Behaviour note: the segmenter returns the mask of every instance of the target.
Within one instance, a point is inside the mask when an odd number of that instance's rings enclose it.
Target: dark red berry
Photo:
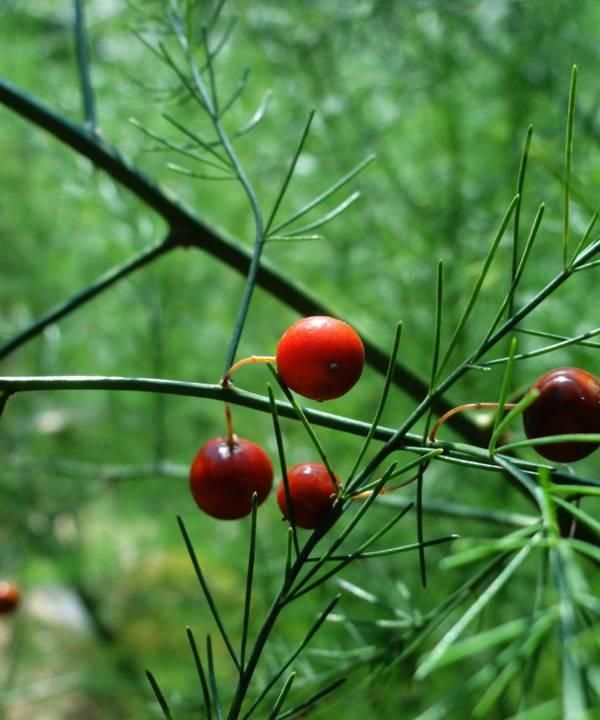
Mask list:
[[[21,595],[18,587],[15,583],[8,581],[0,581],[0,615],[11,614],[16,610],[19,604]]]
[[[339,485],[339,479],[335,476],[335,485],[329,472],[324,465],[316,463],[302,463],[294,466],[287,471],[287,477],[294,521],[297,527],[308,529],[315,529],[323,523],[330,512],[336,496],[336,490]],[[280,508],[286,519],[290,519],[286,494],[283,479],[278,487],[277,500]]]
[[[600,380],[592,374],[577,368],[560,368],[548,372],[540,377],[533,386],[540,391],[539,397],[525,411],[523,415],[525,434],[531,439],[571,433],[600,433]],[[598,443],[558,442],[553,444],[535,446],[537,453],[550,460],[565,463],[576,461],[590,454],[598,447]]]
[[[226,438],[218,437],[208,441],[198,452],[192,463],[190,471],[190,488],[195,501],[202,510],[213,517],[226,520],[241,518],[249,514],[252,508],[252,496],[256,491],[259,505],[266,499],[272,486],[273,470],[270,459],[262,448],[249,440],[235,436],[231,446]]]
[[[286,385],[299,394],[311,399],[320,401],[333,399],[341,396],[350,390],[360,377],[364,364],[364,346],[359,336],[353,328],[343,321],[328,316],[314,316],[301,319],[288,328],[279,341],[276,356],[278,373]]]

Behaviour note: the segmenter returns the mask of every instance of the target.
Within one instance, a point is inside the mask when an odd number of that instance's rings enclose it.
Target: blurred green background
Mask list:
[[[390,346],[396,321],[404,321],[400,360],[425,378],[432,346],[436,260],[445,260],[444,340],[448,340],[515,188],[521,150],[529,123],[534,132],[522,211],[523,239],[540,201],[546,204],[545,219],[517,300],[526,301],[560,269],[565,118],[571,65],[580,67],[574,157],[572,235],[581,235],[598,203],[600,117],[598,87],[600,4],[594,0],[330,1],[256,2],[229,2],[225,13],[239,16],[234,36],[217,63],[221,88],[233,89],[245,67],[252,68],[247,91],[227,120],[230,132],[251,117],[268,90],[273,91],[269,111],[258,129],[235,145],[266,212],[270,209],[310,109],[318,113],[283,211],[294,211],[372,151],[378,159],[352,184],[363,196],[314,243],[273,243],[264,258],[331,306],[384,349]],[[182,718],[197,701],[197,682],[184,631],[189,624],[200,638],[212,628],[174,517],[182,514],[232,634],[240,627],[248,522],[220,523],[198,513],[187,491],[186,469],[200,444],[223,431],[223,409],[213,401],[117,392],[39,392],[12,397],[2,418],[0,436],[0,575],[16,579],[23,588],[24,604],[15,620],[0,619],[0,718],[159,718],[142,670],[152,668]],[[6,341],[36,318],[164,234],[163,222],[112,180],[42,131],[0,108],[0,341]],[[112,375],[215,382],[219,379],[244,280],[205,254],[192,249],[172,253],[108,291],[3,360],[2,375]],[[168,171],[167,162],[180,160],[157,152],[128,119],[134,117],[150,130],[177,139],[161,116],[167,110],[191,128],[206,128],[206,120],[193,103],[172,103],[175,80],[132,34],[147,22],[132,3],[105,0],[86,4],[99,123],[102,135],[204,219],[250,247],[254,227],[247,203],[238,185],[190,180]],[[7,0],[0,4],[0,74],[74,120],[82,118],[72,33],[73,7],[67,0]],[[421,588],[416,554],[350,567],[342,576],[378,597],[372,603],[343,588],[339,614],[356,619],[362,642],[384,646],[390,635],[366,621],[396,619],[398,609],[423,613],[461,584],[461,570],[440,571],[437,562],[451,551],[445,546],[428,551],[429,586]],[[357,667],[346,687],[316,710],[314,717],[380,718],[397,711],[411,718],[477,668],[467,661],[416,684],[411,663]],[[426,481],[426,499],[524,513],[532,509],[500,476],[433,465]],[[566,336],[597,326],[597,278],[583,273],[536,311],[527,326]],[[254,617],[259,620],[278,584],[287,533],[272,499],[261,508]],[[273,353],[279,335],[297,315],[257,289],[238,356]],[[328,623],[298,664],[300,687],[348,662],[356,640],[342,623]],[[333,582],[287,611],[269,647],[260,678],[279,665],[338,587]],[[458,347],[456,359],[474,348],[507,288],[511,249],[507,234],[485,285],[483,302]],[[516,365],[516,385],[527,385],[551,366],[574,365],[598,372],[597,348],[570,348]],[[375,411],[383,379],[368,369],[353,393],[326,406],[329,411],[367,420]],[[450,392],[453,403],[496,400],[503,368],[468,375]],[[453,532],[476,538],[494,537],[506,528],[433,513],[425,515],[427,537]],[[269,416],[235,408],[236,430],[277,454]],[[521,616],[535,563],[501,595],[494,620]],[[360,442],[340,433],[319,431],[341,477],[350,470]],[[307,437],[295,423],[284,422],[289,463],[317,459]],[[382,422],[396,428],[413,408],[413,400],[394,389]],[[556,657],[543,659],[532,695],[547,698],[559,672]],[[269,373],[261,366],[241,370],[235,384],[264,394]],[[413,513],[394,530],[393,545],[416,540]],[[225,649],[216,643],[217,672],[225,689],[232,678]],[[375,507],[364,533],[390,518],[390,508]],[[493,718],[511,715],[517,690],[500,703]],[[147,469],[156,460],[169,461],[172,473],[160,477]],[[583,476],[598,473],[597,455],[577,466]],[[540,346],[540,339],[520,337],[521,351]],[[160,12],[161,3],[147,2],[144,13]]]

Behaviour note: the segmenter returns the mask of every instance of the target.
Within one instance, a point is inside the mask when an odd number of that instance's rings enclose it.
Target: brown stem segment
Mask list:
[[[497,409],[500,405],[495,402],[480,402],[474,403],[463,404],[449,410],[442,415],[435,424],[432,429],[429,436],[429,442],[434,442],[437,431],[449,418],[458,413],[467,410],[492,409]],[[517,405],[514,403],[504,403],[504,409],[512,409]]]
[[[275,356],[262,356],[254,355],[239,360],[232,365],[222,379],[220,383],[222,387],[227,387],[231,382],[231,375],[240,368],[246,365],[258,363],[273,363],[277,360]]]

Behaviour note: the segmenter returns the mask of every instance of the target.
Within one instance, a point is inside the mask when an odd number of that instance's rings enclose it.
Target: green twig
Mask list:
[[[85,23],[84,0],[74,0],[74,11],[75,15],[74,24],[74,33],[76,54],[80,83],[85,123],[88,129],[92,132],[96,132],[98,128],[95,103],[94,93],[91,80],[91,68],[89,54],[88,41]]]
[[[242,633],[240,655],[240,672],[243,672],[246,654],[246,648],[248,639],[253,581],[256,550],[256,536],[258,497],[255,491],[252,496],[251,526],[250,531],[250,538],[248,552],[248,563],[246,577],[246,583],[242,629]]]
[[[206,720],[212,720],[212,706],[210,697],[210,693],[207,681],[206,676],[194,636],[190,628],[186,628],[186,632],[193,655],[198,676],[200,681]]]
[[[522,152],[517,179],[516,192],[519,198],[515,211],[513,230],[511,273],[511,284],[508,295],[507,310],[508,308],[508,317],[512,316],[514,309],[514,288],[516,285],[516,279],[519,250],[519,240],[520,218],[525,176],[529,152],[533,130],[533,126],[529,125]]]
[[[167,702],[156,680],[151,672],[147,670],[146,675],[149,681],[155,696],[160,706],[164,716],[166,720],[173,720],[173,717],[171,713]]]
[[[279,416],[277,406],[271,385],[268,385],[268,394],[277,446],[283,485],[286,498],[286,503],[288,510],[290,529],[292,536],[293,545],[297,558],[300,554],[300,549],[294,515],[293,507],[287,474],[287,465],[286,461],[282,435],[279,420]]]
[[[565,166],[564,189],[563,232],[562,240],[563,254],[563,266],[566,270],[568,266],[568,252],[570,208],[571,172],[573,148],[573,132],[575,109],[575,103],[577,79],[577,66],[574,65],[572,69],[571,80],[568,103],[567,122],[565,145]]]
[[[238,671],[241,671],[241,664],[226,631],[215,602],[209,589],[200,566],[189,535],[181,517],[177,516],[177,520],[200,585],[214,620],[218,628],[232,660]]]

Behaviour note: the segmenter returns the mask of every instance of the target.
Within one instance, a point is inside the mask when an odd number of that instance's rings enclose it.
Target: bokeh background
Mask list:
[[[571,66],[579,65],[574,157],[572,232],[581,235],[599,201],[600,127],[598,86],[600,5],[593,0],[518,0],[291,2],[232,0],[225,13],[239,16],[233,39],[218,61],[220,87],[233,89],[245,67],[252,69],[247,90],[227,121],[231,132],[250,117],[270,90],[269,112],[256,131],[235,145],[266,211],[271,207],[309,111],[316,108],[316,120],[283,210],[294,211],[372,151],[378,158],[352,185],[363,197],[326,229],[319,243],[272,243],[264,259],[326,302],[384,349],[390,347],[396,322],[405,323],[399,359],[426,377],[432,345],[436,260],[445,260],[444,338],[448,340],[506,208],[514,195],[521,150],[529,123],[535,126],[521,218],[526,233],[540,202],[546,203],[545,219],[518,297],[526,301],[560,269],[565,118]],[[186,469],[200,444],[223,431],[223,407],[209,400],[115,392],[35,392],[11,398],[0,424],[0,574],[20,582],[24,604],[13,620],[0,619],[0,718],[159,718],[143,669],[155,672],[182,717],[193,717],[197,680],[183,629],[190,624],[199,637],[213,630],[174,517],[184,516],[220,608],[233,629],[240,628],[248,523],[220,523],[200,514],[189,498]],[[6,109],[0,108],[0,341],[6,341],[40,315],[164,234],[163,221],[91,164]],[[103,294],[2,361],[2,375],[112,375],[215,382],[219,379],[244,279],[197,249],[172,253]],[[343,622],[328,623],[298,664],[300,687],[354,663],[347,686],[316,710],[313,717],[383,718],[398,710],[412,718],[475,669],[468,660],[418,684],[412,678],[414,663],[365,662],[351,652],[362,642],[384,648],[391,632],[384,627],[402,611],[425,613],[461,583],[461,571],[438,568],[449,547],[428,551],[429,585],[421,588],[416,554],[380,560],[344,571],[340,616],[352,618],[358,639]],[[151,131],[177,139],[161,116],[166,110],[193,129],[207,127],[198,106],[177,102],[175,79],[135,37],[162,4],[100,0],[86,5],[99,124],[103,136],[206,221],[249,247],[253,236],[252,216],[239,186],[184,178],[166,169],[171,160],[128,121],[134,117]],[[75,121],[82,115],[73,40],[73,6],[66,0],[6,0],[0,4],[0,74]],[[434,509],[442,502],[525,514],[532,508],[500,475],[433,466],[426,482],[426,532],[487,539],[507,530],[500,525],[450,516]],[[564,336],[597,326],[597,278],[585,273],[537,310],[527,326]],[[277,586],[287,534],[273,499],[260,509],[254,618],[261,619]],[[269,354],[296,313],[257,289],[239,355]],[[268,649],[261,678],[280,663],[339,586],[333,581],[286,613]],[[475,347],[507,287],[511,249],[507,235],[484,287],[484,301],[458,346],[456,358]],[[572,347],[516,365],[515,384],[525,386],[550,367],[576,365],[598,372],[598,348]],[[383,379],[367,368],[358,388],[326,409],[363,420],[373,416]],[[450,391],[455,403],[496,399],[503,368],[487,373],[470,373]],[[270,416],[235,408],[236,429],[277,455]],[[351,468],[360,441],[342,433],[319,431],[340,476]],[[520,616],[535,565],[500,595],[494,621]],[[295,423],[284,422],[289,463],[316,459],[308,438]],[[556,681],[556,656],[542,659],[532,694],[543,701]],[[396,428],[415,403],[395,388],[382,421]],[[264,394],[269,373],[261,366],[240,371],[237,385]],[[415,541],[415,518],[412,514],[394,531],[396,544]],[[216,643],[217,670],[225,688],[232,678],[225,649]],[[382,504],[371,512],[370,529],[390,518],[390,508]],[[495,718],[510,716],[519,693],[500,702]],[[581,475],[598,475],[598,457],[579,464]],[[519,349],[539,347],[540,340],[522,335]],[[590,579],[598,586],[597,569],[590,564]]]

